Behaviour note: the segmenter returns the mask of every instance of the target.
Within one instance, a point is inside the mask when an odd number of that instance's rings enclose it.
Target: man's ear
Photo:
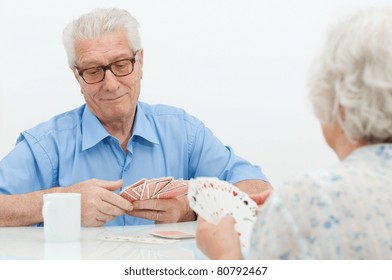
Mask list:
[[[74,76],[79,83],[79,75],[76,68],[74,67],[69,68],[71,69],[74,75]]]
[[[79,79],[81,78],[77,71],[78,70],[74,67],[69,68],[71,69],[73,73],[75,78],[79,84],[81,88],[81,86],[80,81]],[[82,95],[83,93],[82,88],[81,90]]]
[[[139,49],[138,54],[138,61],[140,65],[139,70],[139,74],[141,80],[143,76],[143,49]]]

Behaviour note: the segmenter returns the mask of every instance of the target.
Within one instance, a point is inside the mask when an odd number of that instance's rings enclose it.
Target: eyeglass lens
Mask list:
[[[103,80],[104,79],[106,70],[110,70],[115,76],[119,77],[128,75],[132,73],[133,71],[133,64],[134,64],[133,60],[129,59],[122,59],[124,60],[117,61],[110,64],[106,66],[101,66],[87,69],[82,71],[82,76],[86,83],[97,83]]]

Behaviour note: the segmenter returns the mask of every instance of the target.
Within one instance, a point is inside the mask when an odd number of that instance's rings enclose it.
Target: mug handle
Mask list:
[[[53,202],[47,201],[49,202],[45,202],[42,209],[43,221],[44,226],[46,231],[51,231],[47,233],[49,234],[52,234],[53,228],[49,228],[45,226],[45,220],[46,220],[50,219],[50,215],[51,216],[55,213],[53,213],[55,210],[55,206]]]

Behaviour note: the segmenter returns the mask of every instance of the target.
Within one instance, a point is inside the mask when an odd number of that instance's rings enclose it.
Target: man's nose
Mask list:
[[[117,90],[120,84],[118,81],[117,77],[112,73],[110,69],[107,69],[105,72],[105,77],[103,81],[105,89],[110,90],[108,91],[113,91]]]

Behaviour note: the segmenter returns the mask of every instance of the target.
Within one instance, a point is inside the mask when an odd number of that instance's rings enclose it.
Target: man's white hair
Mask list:
[[[333,27],[330,31],[323,51],[312,65],[308,82],[310,98],[315,114],[322,123],[328,123],[339,122],[347,137],[352,140],[364,140],[370,143],[392,142],[392,8],[377,9],[373,8],[358,13]]]
[[[67,25],[63,32],[63,43],[67,54],[69,67],[75,66],[76,59],[75,48],[75,42],[78,40],[83,40],[99,38],[103,34],[106,32],[113,32],[121,30],[124,30],[127,34],[128,41],[130,46],[134,52],[141,48],[141,41],[139,31],[139,25],[137,21],[128,11],[119,9],[109,9],[99,8],[93,10],[90,12],[81,16]]]

